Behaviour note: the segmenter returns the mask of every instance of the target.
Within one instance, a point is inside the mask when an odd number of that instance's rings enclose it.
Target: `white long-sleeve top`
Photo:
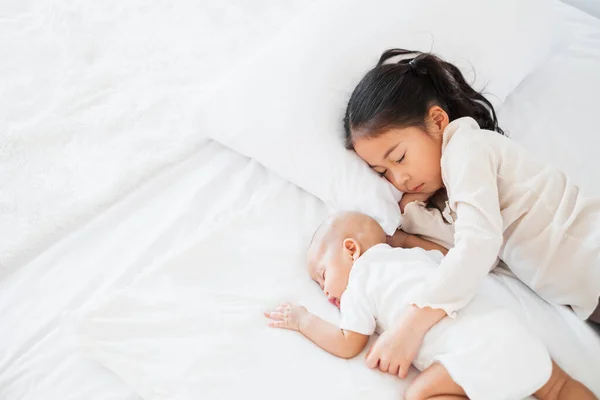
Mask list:
[[[587,198],[581,195],[577,187],[572,185],[564,173],[553,169],[536,160],[516,143],[498,133],[481,129],[472,118],[464,117],[451,122],[443,133],[441,168],[443,181],[448,194],[448,205],[456,217],[454,221],[454,244],[436,272],[413,296],[412,303],[420,307],[442,308],[451,316],[470,301],[484,277],[497,263],[499,257],[506,263],[515,275],[543,298],[552,303],[571,306],[580,318],[585,319],[597,308],[600,292],[600,198]]]

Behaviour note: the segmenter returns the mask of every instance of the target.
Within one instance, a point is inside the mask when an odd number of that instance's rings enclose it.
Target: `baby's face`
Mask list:
[[[340,306],[340,300],[347,287],[350,273],[354,260],[353,254],[340,243],[339,246],[333,245],[321,252],[323,254],[314,254],[309,257],[309,269],[311,277],[319,284],[324,293],[328,298],[329,302],[339,308]]]
[[[386,237],[380,225],[373,219],[367,215],[352,211],[347,211],[336,214],[323,222],[321,226],[316,231],[308,251],[308,268],[310,275],[320,286],[330,302],[339,308],[341,298],[347,287],[351,270],[354,263],[360,256],[363,251],[378,243],[385,243]]]

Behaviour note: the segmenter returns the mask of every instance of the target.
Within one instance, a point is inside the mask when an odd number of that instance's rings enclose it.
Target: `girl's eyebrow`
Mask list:
[[[401,142],[399,142],[395,145],[394,145],[387,150],[383,157],[384,160],[398,147]]]
[[[403,141],[399,141],[398,143],[392,146],[384,153],[383,160],[385,160],[402,142]],[[370,168],[374,169],[375,168],[385,168],[380,166],[368,164]]]

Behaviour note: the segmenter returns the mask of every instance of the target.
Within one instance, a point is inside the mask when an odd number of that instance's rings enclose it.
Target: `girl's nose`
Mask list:
[[[394,171],[392,175],[393,175],[394,182],[392,182],[397,188],[401,188],[406,187],[406,184],[409,180],[410,176],[405,172],[396,170],[397,171]]]

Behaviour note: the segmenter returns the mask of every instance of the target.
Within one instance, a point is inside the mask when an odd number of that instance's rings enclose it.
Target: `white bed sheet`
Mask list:
[[[261,203],[263,198],[285,182],[259,165],[209,140],[191,158],[164,172],[52,247],[0,283],[0,399],[138,399],[118,377],[98,364],[84,359],[74,347],[74,342],[60,325],[65,313],[87,306],[113,291],[131,284],[138,274],[162,263],[175,252],[209,234],[216,228]]]

